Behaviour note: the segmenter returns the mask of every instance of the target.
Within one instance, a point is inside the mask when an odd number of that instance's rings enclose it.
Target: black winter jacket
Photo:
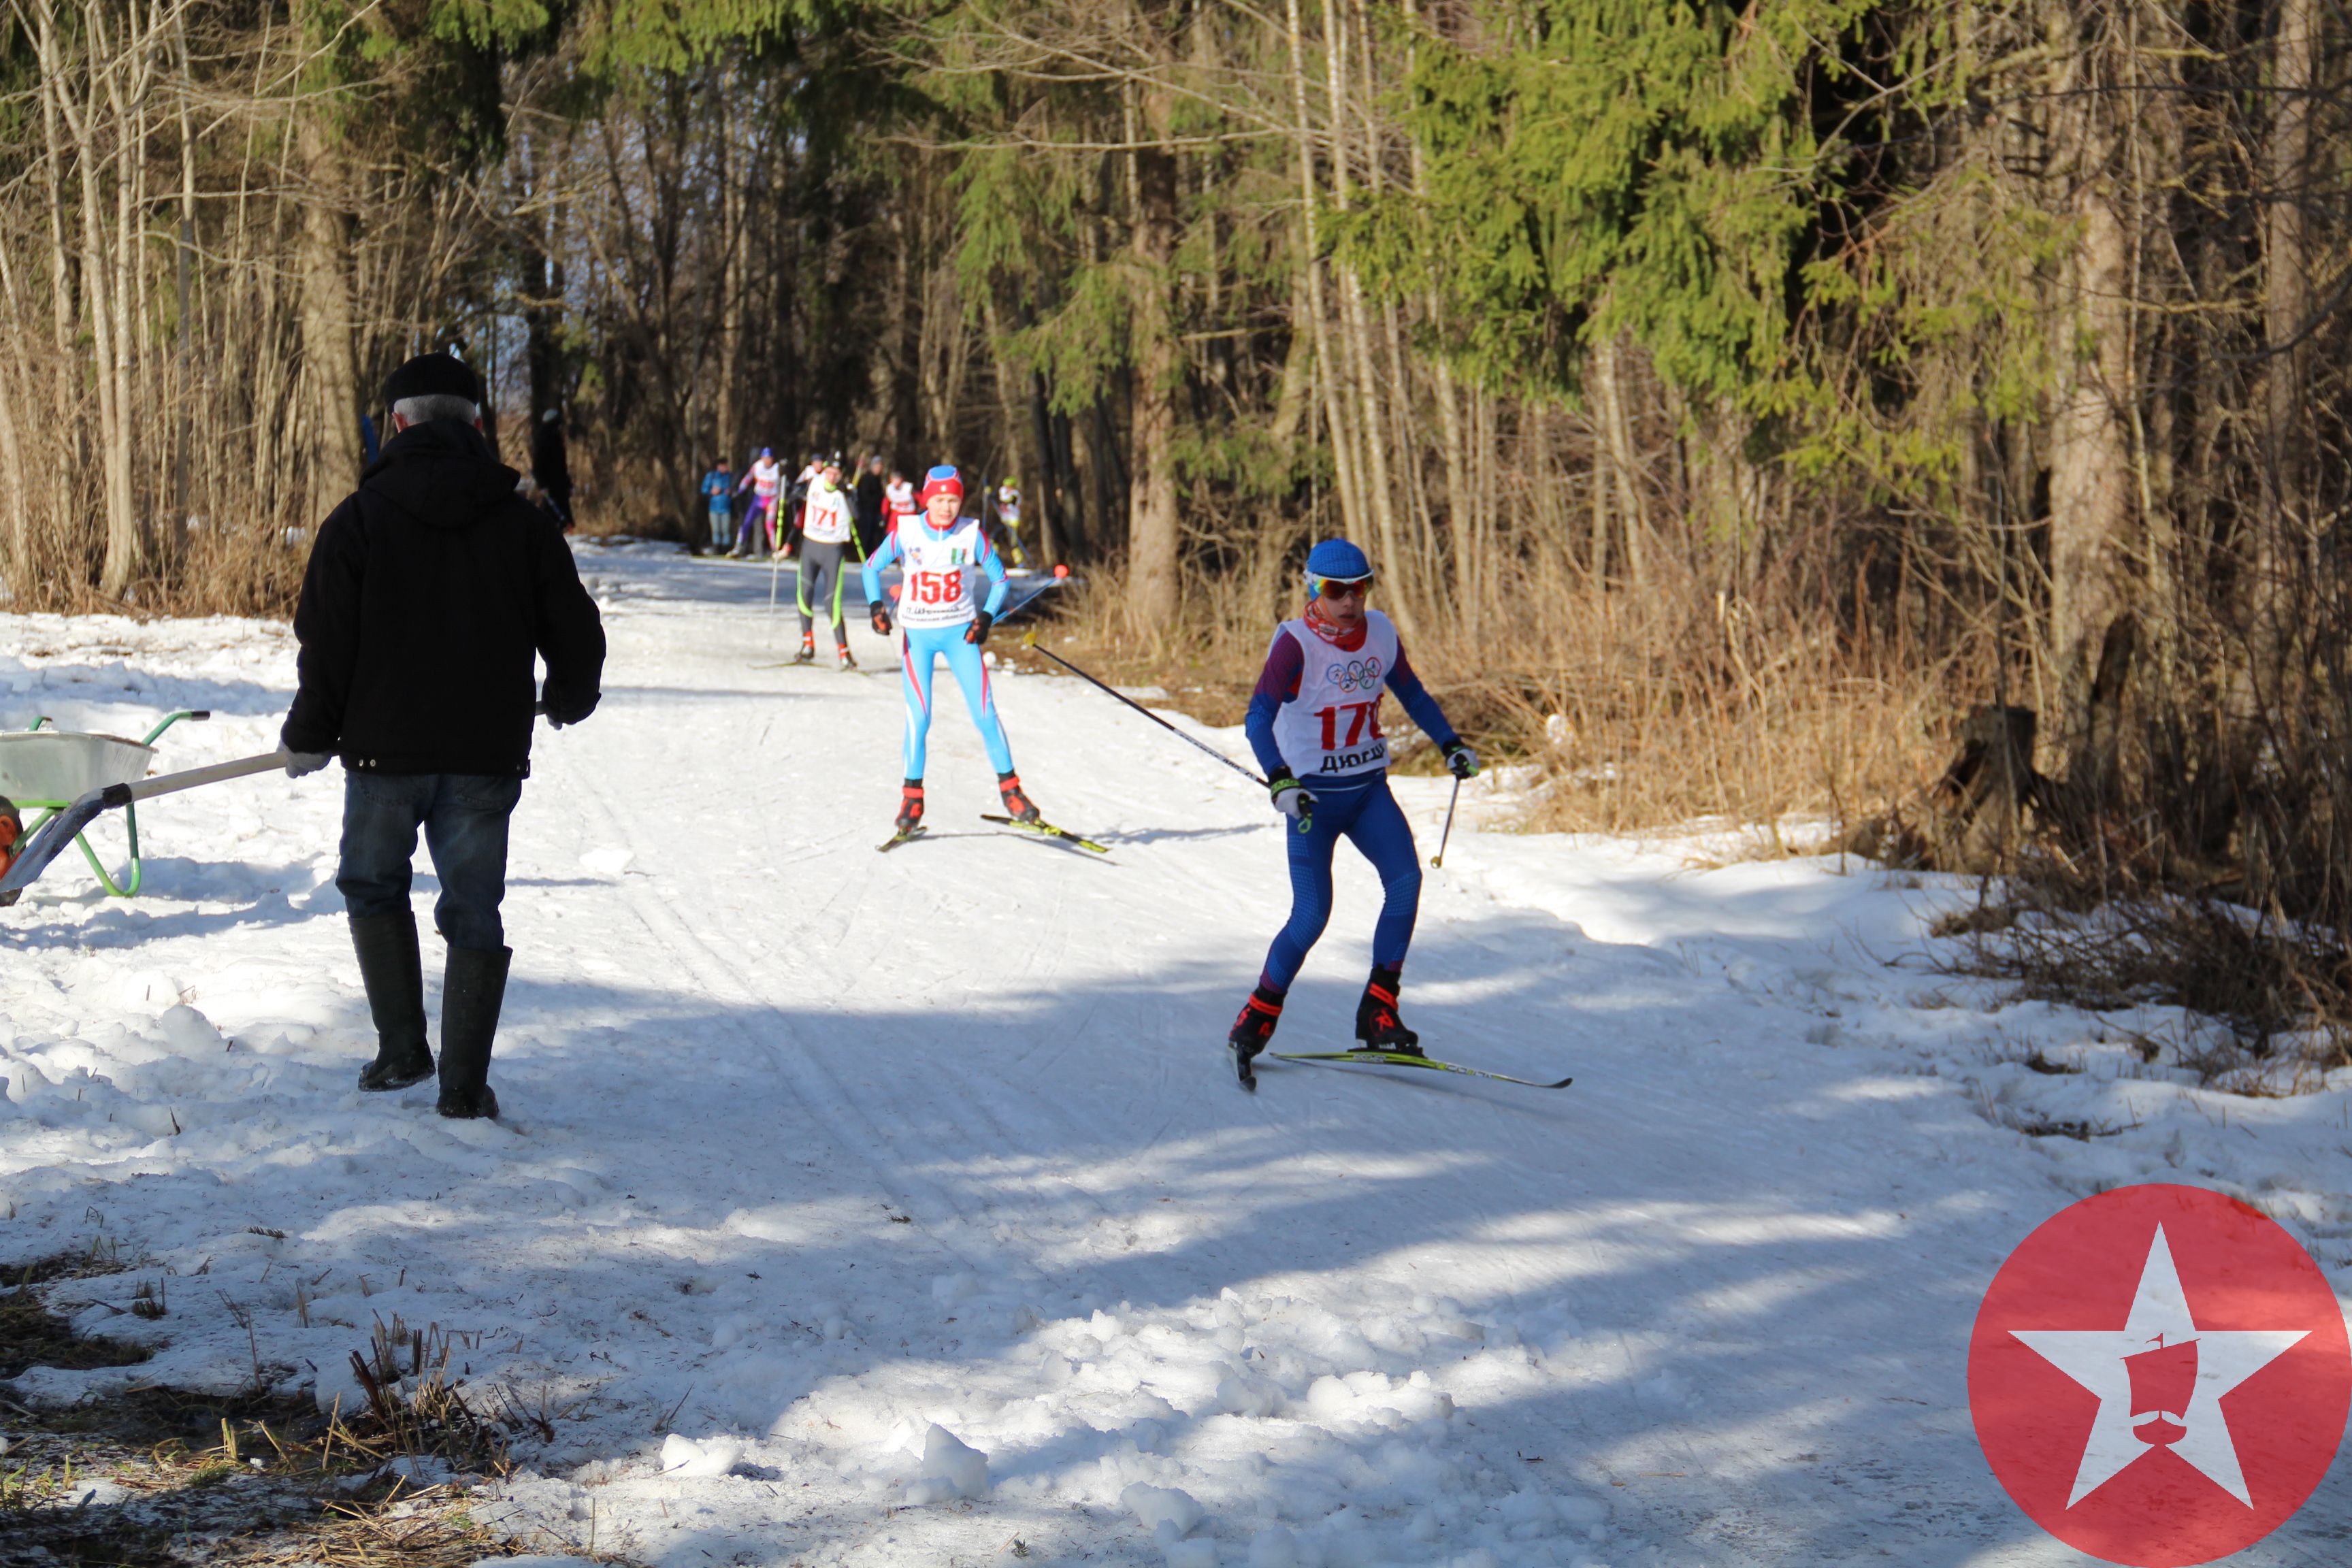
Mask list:
[[[545,700],[552,716],[583,715],[598,697],[605,644],[599,616],[555,522],[516,493],[517,473],[498,462],[481,434],[467,423],[442,420],[415,426],[392,438],[356,489],[323,522],[311,552],[294,622],[299,647],[298,691],[281,735],[290,752],[341,753],[346,768],[374,773],[527,776],[533,724],[534,653],[546,660]]]

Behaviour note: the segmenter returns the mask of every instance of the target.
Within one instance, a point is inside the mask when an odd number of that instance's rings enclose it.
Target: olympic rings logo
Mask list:
[[[1357,660],[1352,660],[1343,666],[1335,664],[1327,670],[1327,682],[1349,692],[1370,689],[1380,684],[1383,672],[1383,662],[1376,657]]]

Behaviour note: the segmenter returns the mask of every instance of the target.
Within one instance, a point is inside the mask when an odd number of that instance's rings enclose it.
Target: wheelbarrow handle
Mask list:
[[[58,812],[19,847],[5,876],[0,876],[0,907],[13,906],[20,893],[96,818],[107,811],[165,795],[285,767],[289,755],[282,747],[271,752],[127,783],[120,783],[86,793]]]
[[[177,792],[284,768],[292,755],[283,745],[270,752],[108,786],[84,794],[53,816],[20,845],[0,880],[0,909],[15,905],[20,894],[94,819],[106,811]],[[546,712],[542,701],[534,706],[534,715]]]
[[[286,767],[291,754],[282,747],[270,752],[109,786],[93,794],[101,797],[100,809],[110,809],[170,794]]]

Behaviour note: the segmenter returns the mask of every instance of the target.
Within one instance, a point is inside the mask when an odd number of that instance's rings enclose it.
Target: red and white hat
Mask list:
[[[918,504],[927,508],[929,500],[936,494],[951,493],[960,500],[965,496],[965,489],[958,470],[952,466],[942,465],[929,468],[917,497]]]

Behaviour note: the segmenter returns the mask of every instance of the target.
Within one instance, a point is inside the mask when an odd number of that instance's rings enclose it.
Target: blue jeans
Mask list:
[[[1422,876],[1410,826],[1394,800],[1383,771],[1360,787],[1318,789],[1311,778],[1305,784],[1314,798],[1310,832],[1301,833],[1286,822],[1285,838],[1294,900],[1287,922],[1270,945],[1263,977],[1272,990],[1286,992],[1328,921],[1332,895],[1332,858],[1340,837],[1347,837],[1372,864],[1383,883],[1383,906],[1374,926],[1372,954],[1377,966],[1401,967],[1407,954],[1416,920]]]
[[[902,628],[902,688],[907,708],[903,777],[920,781],[925,773],[935,661],[944,656],[963,693],[967,709],[995,771],[1001,774],[1014,771],[1009,745],[993,700],[992,687],[981,648],[964,640],[969,622],[950,626]]]
[[[421,826],[442,890],[434,913],[436,928],[451,948],[495,952],[505,947],[499,907],[503,898],[509,818],[521,793],[520,777],[445,774],[386,775],[347,772],[338,886],[353,918],[407,910],[417,832]]]

